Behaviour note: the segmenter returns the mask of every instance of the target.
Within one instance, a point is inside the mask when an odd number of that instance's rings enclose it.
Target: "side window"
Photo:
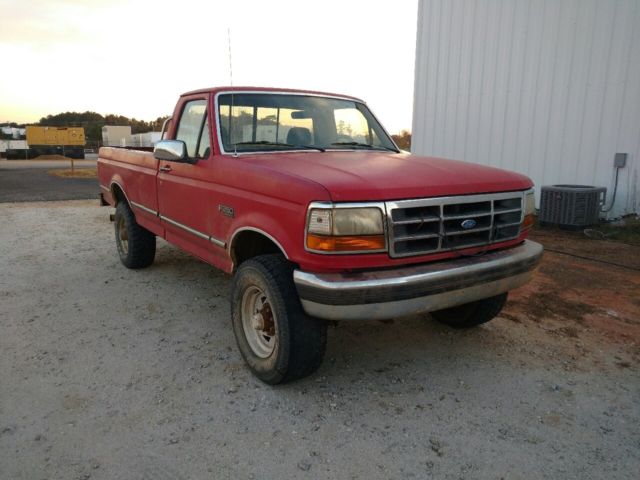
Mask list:
[[[192,158],[196,157],[196,152],[199,152],[198,146],[199,140],[206,118],[206,100],[196,100],[186,103],[179,121],[176,137],[177,140],[181,140],[185,142],[187,149],[188,156]],[[205,136],[208,143],[208,130]]]

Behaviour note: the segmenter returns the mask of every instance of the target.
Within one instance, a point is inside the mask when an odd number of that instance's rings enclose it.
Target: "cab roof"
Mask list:
[[[362,100],[352,96],[318,91],[281,88],[260,87],[250,86],[219,86],[194,90],[181,94],[181,97],[197,94],[210,93],[214,95],[221,92],[255,92],[259,93],[263,92],[267,93],[274,92],[283,93],[306,94],[331,97],[336,97],[356,101],[362,103],[366,103]]]

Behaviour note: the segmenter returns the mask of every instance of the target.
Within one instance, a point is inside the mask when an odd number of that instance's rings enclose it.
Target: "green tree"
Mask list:
[[[402,130],[400,134],[392,135],[393,140],[400,149],[410,151],[411,147],[411,132],[406,130]]]

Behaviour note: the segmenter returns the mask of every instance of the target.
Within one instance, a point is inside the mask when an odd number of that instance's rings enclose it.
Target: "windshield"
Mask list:
[[[324,97],[288,94],[236,93],[219,95],[218,100],[218,111],[221,137],[224,150],[228,152],[276,151],[306,149],[323,151],[328,150],[382,150],[398,152],[396,147],[365,105],[355,101]]]

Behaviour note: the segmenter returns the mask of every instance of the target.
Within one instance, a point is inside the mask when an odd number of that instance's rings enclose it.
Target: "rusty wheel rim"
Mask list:
[[[277,343],[276,330],[276,318],[267,295],[263,290],[256,286],[251,286],[243,293],[241,310],[243,331],[248,344],[254,354],[261,358],[268,358],[274,351]]]
[[[118,243],[118,248],[123,256],[127,256],[128,252],[128,235],[125,220],[121,215],[118,219],[116,227],[116,235]]]

